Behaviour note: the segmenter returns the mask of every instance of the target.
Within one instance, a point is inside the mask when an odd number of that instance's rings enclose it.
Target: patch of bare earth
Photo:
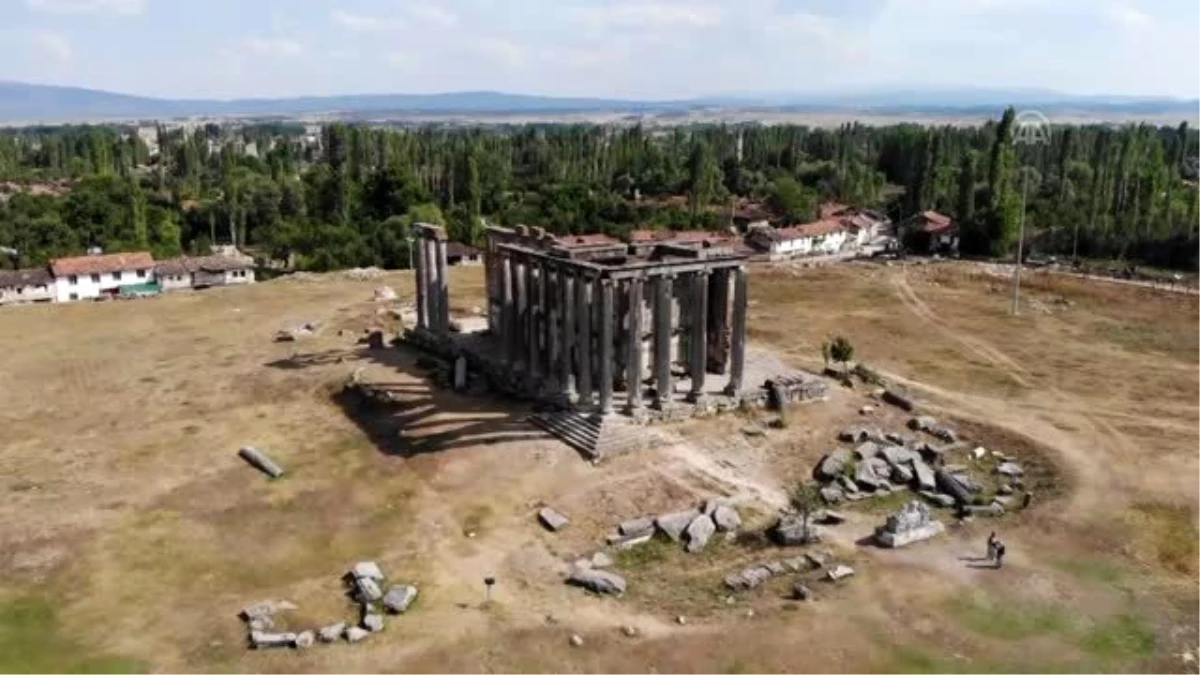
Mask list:
[[[751,437],[740,432],[759,415],[733,415],[650,429],[652,447],[592,466],[524,422],[528,406],[434,390],[405,348],[371,353],[355,341],[370,326],[396,327],[370,300],[372,288],[386,282],[410,298],[408,274],[363,283],[333,275],[133,302],[6,309],[0,320],[0,420],[7,438],[0,454],[0,608],[24,596],[45,599],[80,653],[122,656],[152,670],[325,671],[676,671],[1180,669],[1179,651],[1197,648],[1197,299],[1037,274],[1025,279],[1026,312],[1010,317],[1005,282],[963,265],[910,268],[855,264],[806,270],[755,268],[751,276],[751,338],[797,366],[820,367],[820,342],[835,332],[851,338],[859,358],[916,392],[927,411],[956,425],[966,439],[1019,457],[1037,488],[1033,507],[999,519],[951,526],[944,537],[895,552],[857,545],[884,517],[881,508],[856,504],[825,546],[858,572],[838,585],[813,577],[814,603],[789,600],[790,578],[732,597],[720,583],[728,571],[793,555],[751,535],[715,543],[696,556],[659,541],[616,558],[631,587],[622,599],[593,597],[561,583],[572,560],[595,552],[620,519],[690,507],[705,496],[728,495],[738,502],[749,529],[763,528],[846,425],[865,424],[899,431],[908,416],[885,405],[870,417],[858,415],[870,389],[833,387],[829,401],[795,407],[786,428]],[[362,644],[267,652],[249,652],[236,611],[253,600],[279,596],[300,604],[287,625],[303,628],[355,617],[337,577],[358,559],[375,559],[395,578],[418,583],[422,593],[414,609]],[[452,311],[466,315],[482,305],[482,270],[452,269]],[[395,405],[367,406],[338,394],[354,371],[393,390]],[[234,455],[244,443],[262,448],[289,471],[270,483]],[[970,565],[993,528],[1006,540],[1010,554],[1002,571]],[[298,343],[272,343],[275,329],[308,319],[322,323],[317,336]],[[557,535],[538,528],[534,513],[543,502],[568,513],[573,523]],[[484,576],[498,578],[491,606],[482,606]]]

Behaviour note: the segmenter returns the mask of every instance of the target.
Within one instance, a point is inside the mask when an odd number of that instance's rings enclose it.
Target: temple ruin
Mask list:
[[[773,363],[753,387],[746,389],[747,270],[745,256],[721,240],[690,237],[627,244],[598,235],[557,238],[536,227],[488,227],[484,261],[487,293],[486,330],[466,330],[450,320],[446,268],[446,237],[443,228],[419,223],[416,232],[417,326],[405,334],[408,341],[452,359],[474,375],[482,375],[490,388],[552,405],[559,409],[606,419],[622,415],[644,421],[732,409],[744,403],[765,404],[769,395],[794,400],[824,396],[823,382],[818,378],[800,377]],[[783,383],[772,390],[771,377]]]

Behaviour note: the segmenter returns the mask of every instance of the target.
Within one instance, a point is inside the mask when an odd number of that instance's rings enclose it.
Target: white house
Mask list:
[[[13,304],[21,304],[35,302],[51,302],[55,299],[54,288],[54,280],[49,270],[45,268],[33,268],[16,270],[0,270],[0,305]]]
[[[838,252],[846,242],[849,231],[839,218],[830,218],[800,225],[777,229],[766,227],[756,227],[750,233],[748,239],[751,244],[762,250],[767,251],[771,260],[778,260],[807,255],[824,255]]]
[[[253,283],[255,279],[254,264],[252,260],[242,257],[237,258],[220,255],[192,257],[183,256],[159,262],[155,267],[155,276],[164,291]]]
[[[154,260],[148,252],[131,252],[93,255],[54,259],[49,265],[54,277],[55,297],[58,302],[98,298],[104,295],[117,297],[123,287],[148,287],[154,283],[153,271],[155,266]]]

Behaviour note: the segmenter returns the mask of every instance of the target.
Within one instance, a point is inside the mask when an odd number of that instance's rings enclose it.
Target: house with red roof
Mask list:
[[[899,228],[902,239],[910,250],[931,253],[949,253],[958,251],[960,235],[958,225],[948,216],[932,210],[927,210],[910,217],[901,222]]]
[[[774,228],[763,226],[753,228],[747,238],[750,245],[768,254],[771,260],[778,260],[807,255],[826,255],[839,252],[846,243],[851,231],[840,217],[832,217],[808,223],[780,228]]]
[[[102,296],[118,296],[124,286],[144,286],[155,283],[154,272],[155,262],[148,251],[103,254],[58,258],[51,261],[49,267],[54,277],[56,301],[61,302],[98,298]]]

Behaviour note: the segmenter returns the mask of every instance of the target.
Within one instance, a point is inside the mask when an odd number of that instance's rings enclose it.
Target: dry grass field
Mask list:
[[[816,269],[755,268],[751,276],[751,339],[799,367],[818,367],[821,341],[831,332],[849,336],[861,359],[919,394],[925,408],[989,447],[1014,453],[1041,476],[1033,507],[996,521],[954,525],[938,540],[893,552],[854,545],[883,519],[881,505],[854,510],[827,546],[858,571],[847,583],[815,583],[817,602],[794,603],[782,579],[728,601],[720,579],[740,565],[784,556],[754,538],[718,543],[697,556],[657,542],[617,557],[631,590],[621,599],[591,597],[560,582],[569,561],[595,551],[615,521],[721,493],[738,496],[750,525],[764,524],[866,400],[865,391],[836,388],[827,402],[797,407],[788,428],[746,438],[736,416],[647,429],[662,442],[593,467],[522,421],[528,406],[432,389],[406,349],[369,352],[354,343],[363,329],[381,321],[370,291],[383,282],[410,296],[407,274],[367,283],[330,275],[131,302],[4,308],[0,321],[0,671],[782,671],[1195,671],[1179,655],[1197,650],[1200,342],[1196,297],[1027,274],[1024,313],[1010,318],[1006,283],[967,266],[890,267],[850,264]],[[418,583],[422,593],[413,609],[364,643],[264,652],[248,651],[237,610],[256,599],[285,598],[299,604],[288,625],[310,627],[354,617],[338,577],[359,559],[376,559],[393,577]],[[401,400],[394,410],[363,410],[337,396],[344,380],[358,369],[367,380],[391,383]],[[453,268],[452,311],[465,314],[482,302],[481,270]],[[1010,562],[1002,571],[969,567],[993,527],[1007,541]],[[234,455],[246,443],[265,450],[289,471],[269,482]],[[308,319],[322,323],[318,336],[298,343],[272,343],[275,329]],[[570,528],[549,535],[533,519],[540,501],[571,514]],[[898,429],[906,417],[886,409],[872,424]],[[499,578],[493,603],[483,606],[483,576]]]

